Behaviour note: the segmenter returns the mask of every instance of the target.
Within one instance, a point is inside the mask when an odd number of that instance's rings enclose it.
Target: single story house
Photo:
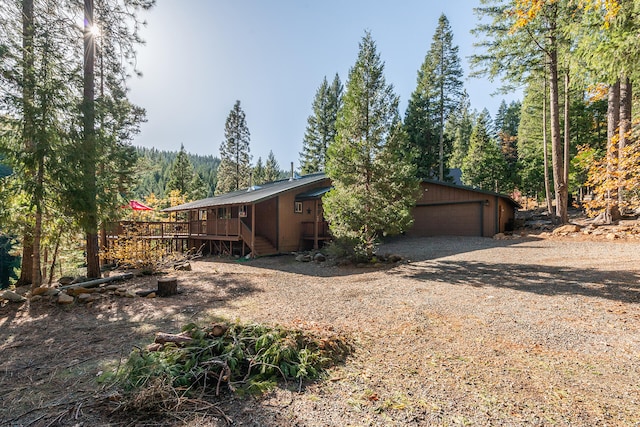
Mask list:
[[[322,196],[331,189],[331,180],[323,173],[316,173],[269,183],[164,209],[174,217],[170,222],[144,223],[145,237],[149,239],[159,239],[179,248],[207,247],[209,253],[235,253],[262,256],[320,247],[323,242],[330,239],[329,227],[323,215]],[[426,236],[449,235],[490,237],[497,233],[507,231],[512,227],[518,203],[502,194],[436,181],[426,180],[421,183],[422,193],[413,211],[414,224],[406,233],[410,236]],[[116,228],[108,234],[113,238],[123,233]],[[118,229],[124,229],[121,222]]]

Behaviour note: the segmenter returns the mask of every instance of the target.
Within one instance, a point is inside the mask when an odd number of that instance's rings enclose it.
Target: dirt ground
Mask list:
[[[124,426],[128,425],[217,426],[429,426],[480,425],[639,426],[640,418],[640,239],[589,239],[578,236],[529,236],[516,239],[456,238],[396,239],[382,246],[381,252],[402,255],[406,261],[392,267],[361,268],[297,262],[289,255],[240,262],[209,257],[192,262],[193,271],[175,272],[181,293],[174,297],[149,299],[105,295],[90,305],[76,303],[66,307],[47,300],[0,306],[0,426]],[[119,392],[111,383],[98,383],[101,374],[114,370],[133,348],[152,342],[155,331],[176,332],[187,322],[209,322],[216,317],[297,327],[328,327],[351,338],[355,348],[344,364],[331,368],[328,379],[306,385],[300,393],[296,386],[284,385],[259,398],[226,395],[212,406],[193,412],[176,411],[162,419],[146,419],[139,414],[114,414]],[[137,277],[123,284],[131,291],[154,288],[154,277]]]

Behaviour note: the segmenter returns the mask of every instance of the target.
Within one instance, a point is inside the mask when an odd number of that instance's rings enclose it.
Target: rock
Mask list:
[[[0,293],[0,299],[10,300],[8,301],[13,302],[20,303],[26,301],[26,298],[20,295],[15,292],[9,290],[5,290],[1,295]]]
[[[82,293],[78,295],[78,301],[84,303],[88,303],[96,301],[99,297],[98,295],[91,293]]]
[[[156,293],[157,292],[152,292],[148,294],[147,293],[146,298],[155,298],[157,296]]]
[[[325,255],[319,252],[318,254],[317,252],[313,258],[313,260],[316,262],[325,262],[326,260],[326,259]]]
[[[62,276],[58,281],[59,284],[63,286],[70,285],[74,280],[74,278],[72,277],[66,276]]]
[[[51,297],[52,296],[57,296],[61,291],[57,289],[53,288],[48,288],[44,295],[45,296]]]
[[[115,291],[119,289],[120,287],[119,285],[115,284],[111,284],[106,286],[103,288],[107,291]]]
[[[51,288],[41,286],[32,290],[31,293],[32,296],[37,296],[46,294]]]
[[[311,255],[305,254],[299,254],[295,259],[296,261],[301,262],[308,262],[312,261]]]
[[[493,236],[494,241],[495,240],[504,240],[506,239],[506,235],[503,233],[498,233]]]
[[[568,224],[561,226],[553,230],[553,235],[564,235],[572,233],[579,232],[581,228],[577,225],[573,224]]]
[[[604,237],[608,240],[614,240],[619,238],[620,236],[614,233],[609,233]]]
[[[68,295],[77,296],[81,294],[88,294],[96,292],[96,290],[94,289],[89,289],[82,287],[76,287],[78,288],[67,289],[66,292]]]
[[[401,261],[402,261],[403,257],[399,255],[395,254],[392,254],[387,257],[387,261],[390,263],[397,263]]]
[[[60,293],[58,296],[58,304],[71,304],[74,302],[74,298],[71,296],[70,296],[65,293]]]
[[[34,303],[39,301],[43,299],[42,295],[34,295],[29,299],[31,303]]]

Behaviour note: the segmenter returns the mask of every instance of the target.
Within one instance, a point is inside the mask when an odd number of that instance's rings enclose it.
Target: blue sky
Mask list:
[[[219,148],[224,139],[225,121],[236,100],[240,100],[251,136],[251,152],[254,162],[260,157],[264,160],[271,149],[283,170],[293,161],[297,169],[307,119],[315,93],[325,75],[330,81],[337,71],[344,85],[357,56],[358,45],[366,30],[370,31],[385,65],[385,77],[400,97],[400,112],[403,117],[410,94],[415,89],[417,72],[429,48],[440,15],[444,13],[449,20],[465,72],[465,87],[470,95],[473,108],[480,110],[486,107],[494,115],[502,99],[509,101],[520,96],[493,95],[500,83],[466,78],[469,70],[467,57],[472,54],[474,38],[469,32],[477,23],[472,9],[479,5],[479,0],[396,0],[392,1],[332,0],[158,0],[156,7],[142,17],[149,23],[142,33],[147,43],[139,48],[137,67],[144,76],[130,80],[131,101],[147,109],[147,118],[133,144],[163,150],[178,150],[182,143],[190,153],[219,155]]]

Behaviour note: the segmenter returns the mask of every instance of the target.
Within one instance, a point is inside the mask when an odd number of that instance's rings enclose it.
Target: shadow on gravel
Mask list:
[[[589,297],[602,298],[623,302],[640,303],[640,274],[626,271],[613,271],[564,267],[537,266],[517,264],[493,263],[458,261],[434,261],[422,264],[411,264],[406,266],[406,275],[419,280],[440,282],[466,286],[506,288],[543,295],[581,295]]]
[[[467,252],[520,245],[527,242],[534,242],[540,239],[530,237],[510,240],[495,240],[491,238],[479,237],[452,236],[436,237],[415,237],[397,236],[385,239],[378,249],[378,253],[385,255],[398,255],[406,261],[421,261],[455,255]],[[389,264],[355,265],[351,264],[338,266],[329,262],[300,262],[295,260],[295,256],[288,254],[266,257],[245,261],[222,260],[218,258],[203,258],[199,262],[215,263],[220,262],[241,264],[250,267],[268,270],[272,270],[315,277],[340,277],[351,276],[392,269],[399,264]]]
[[[258,291],[255,287],[238,274],[199,275],[192,274],[194,280],[182,279],[179,285],[179,294],[166,298],[130,298],[107,295],[93,305],[75,304],[65,306],[49,301],[28,302],[0,307],[0,388],[3,402],[0,406],[0,426],[38,426],[97,425],[104,425],[101,414],[92,414],[100,420],[91,419],[92,406],[96,406],[96,395],[105,384],[98,384],[97,379],[101,372],[112,369],[137,346],[143,346],[152,341],[156,331],[177,333],[187,320],[195,320],[204,313],[202,307],[212,308],[232,305],[238,298]],[[132,291],[149,287],[149,283],[139,283],[133,280],[121,284]]]

